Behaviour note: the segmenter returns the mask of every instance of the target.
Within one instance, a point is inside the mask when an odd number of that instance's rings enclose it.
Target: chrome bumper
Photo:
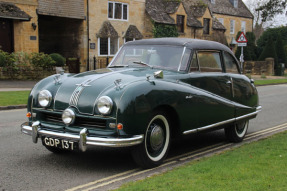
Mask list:
[[[23,123],[21,126],[21,132],[28,135],[32,136],[33,143],[37,143],[38,139],[40,135],[42,136],[55,137],[59,138],[72,140],[78,142],[79,146],[79,149],[84,152],[87,148],[87,145],[99,146],[114,147],[126,147],[136,145],[142,143],[144,136],[142,135],[137,135],[130,138],[109,138],[89,137],[88,135],[88,131],[86,128],[82,129],[79,135],[75,135],[67,133],[60,133],[41,129],[41,126],[39,121],[37,121],[32,124],[32,126],[29,126],[28,122]]]

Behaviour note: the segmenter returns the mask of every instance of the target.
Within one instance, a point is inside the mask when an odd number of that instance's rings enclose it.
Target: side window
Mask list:
[[[230,73],[234,73],[238,74],[239,73],[236,60],[228,53],[226,52],[224,52],[223,57],[224,55],[224,59],[226,72]]]
[[[190,72],[198,71],[199,70],[198,65],[197,55],[196,52],[194,52],[191,64],[190,68]]]
[[[205,51],[207,52],[202,51],[204,52],[198,52],[197,57],[198,55],[198,60],[201,72],[222,72],[222,66],[221,64],[220,53],[218,52]]]

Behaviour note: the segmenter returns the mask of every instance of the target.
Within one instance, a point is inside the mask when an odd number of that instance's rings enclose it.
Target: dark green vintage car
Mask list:
[[[31,136],[34,143],[40,139],[45,147],[52,152],[59,153],[68,150],[77,150],[84,151],[89,147],[95,146],[114,147],[131,147],[132,156],[139,165],[145,168],[150,168],[161,164],[167,155],[170,146],[171,138],[215,129],[224,128],[227,138],[234,143],[242,141],[247,131],[249,120],[256,117],[261,108],[258,103],[258,94],[252,80],[241,74],[238,62],[228,47],[216,42],[200,40],[175,38],[160,38],[134,41],[126,43],[118,52],[107,68],[76,74],[57,74],[46,78],[35,85],[30,94],[28,101],[28,121],[21,126],[22,132]]]

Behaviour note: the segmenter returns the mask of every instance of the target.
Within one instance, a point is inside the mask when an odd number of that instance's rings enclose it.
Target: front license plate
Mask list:
[[[43,144],[46,146],[54,147],[67,150],[73,150],[77,147],[76,146],[77,143],[72,141],[59,139],[56,138],[44,137],[42,139]]]

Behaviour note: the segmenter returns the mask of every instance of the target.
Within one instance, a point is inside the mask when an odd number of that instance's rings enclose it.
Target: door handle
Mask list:
[[[229,80],[225,83],[229,85],[233,83]]]

